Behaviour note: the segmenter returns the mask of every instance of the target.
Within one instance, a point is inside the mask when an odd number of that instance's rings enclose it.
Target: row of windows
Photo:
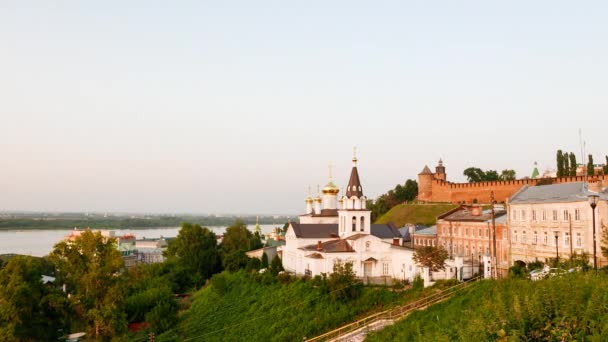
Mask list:
[[[414,238],[414,244],[418,246],[435,246],[435,240],[433,239],[426,239]]]
[[[347,218],[348,217],[342,217],[341,232],[343,232],[346,230]],[[352,220],[352,232],[356,232],[357,217],[353,215]],[[365,223],[365,218],[366,217],[362,216],[360,218],[360,231],[364,231]]]
[[[459,232],[463,234],[462,236],[470,237],[482,237],[489,238],[489,228],[464,228],[461,230],[459,230],[459,227],[442,227],[442,234],[445,236],[450,235],[459,236]]]
[[[515,210],[515,209],[511,211],[511,219],[514,221],[527,221],[527,210],[524,209],[520,210]],[[537,212],[537,210],[531,210],[531,221],[547,221],[548,219],[547,211],[544,210]],[[571,216],[568,210],[562,210],[561,217],[562,221],[567,222],[569,221]],[[574,221],[581,221],[581,214],[580,209],[575,209],[573,217]],[[552,221],[558,221],[559,216],[558,210],[552,210],[550,217]]]
[[[565,232],[562,237],[561,232],[550,234],[548,232],[544,232],[540,237],[541,240],[539,242],[539,233],[535,230],[531,235],[531,239],[530,244],[535,245],[537,244],[548,245],[550,241],[552,246],[556,246],[560,238],[561,238],[565,247],[570,246],[570,232]],[[513,231],[512,240],[513,243],[517,243],[528,244],[528,237],[526,231],[522,231],[520,236],[517,230]],[[575,247],[579,248],[582,247],[582,234],[577,232],[574,243]]]
[[[473,255],[473,256],[477,255],[480,256],[484,251],[484,247],[479,245],[475,246],[475,245],[471,246],[469,251],[469,245],[457,244],[453,245],[448,241],[441,244],[450,254],[454,253],[458,254],[461,253],[465,256]],[[490,251],[489,246],[485,246],[485,253],[489,255]]]

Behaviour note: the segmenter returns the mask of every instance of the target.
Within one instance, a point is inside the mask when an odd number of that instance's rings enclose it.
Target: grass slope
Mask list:
[[[401,204],[392,208],[378,219],[376,223],[381,224],[391,222],[399,227],[403,226],[408,223],[415,224],[421,224],[429,226],[436,224],[436,217],[457,207],[456,205],[450,204]]]
[[[398,300],[402,295],[383,288],[364,288],[362,295],[358,299],[348,302],[333,302],[329,295],[314,287],[310,281],[295,280],[288,284],[284,284],[269,278],[241,271],[237,273],[224,273],[215,276],[212,283],[195,294],[192,299],[192,306],[181,318],[177,327],[171,331],[160,336],[158,341],[181,341],[185,339],[212,341],[301,341],[305,336],[309,338],[352,320],[360,314],[375,309],[379,309]]]
[[[584,274],[575,274],[534,282],[523,280],[484,281],[446,302],[437,304],[423,311],[415,312],[401,321],[379,332],[370,334],[365,341],[536,341],[540,340],[547,341],[605,341],[608,334],[608,275],[590,273]]]
[[[303,337],[311,338],[372,313],[420,298],[452,284],[445,282],[426,289],[412,289],[400,292],[391,291],[385,287],[363,287],[362,294],[356,299],[344,302],[332,300],[331,295],[324,291],[312,281],[294,280],[286,284],[277,281],[272,277],[241,271],[237,273],[224,273],[214,276],[210,284],[193,295],[191,308],[182,315],[179,324],[172,330],[158,337],[157,341],[182,341],[186,340],[223,341],[302,341]]]

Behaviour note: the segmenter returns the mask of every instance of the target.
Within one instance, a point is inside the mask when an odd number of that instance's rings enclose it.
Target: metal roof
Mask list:
[[[597,193],[588,191],[584,182],[576,182],[572,183],[566,183],[538,186],[526,186],[514,195],[513,195],[509,201],[510,204],[548,203],[571,202],[576,202],[587,201],[590,194],[599,194],[601,200],[608,200],[608,196],[605,192]]]

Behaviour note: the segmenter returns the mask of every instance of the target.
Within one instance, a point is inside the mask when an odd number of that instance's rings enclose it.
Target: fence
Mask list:
[[[373,314],[355,322],[348,324],[316,337],[305,340],[308,341],[327,341],[337,339],[360,329],[369,330],[373,325],[382,323],[382,327],[386,321],[392,322],[402,318],[413,311],[418,310],[439,302],[468,287],[478,280],[483,278],[479,276],[456,285],[418,300],[398,307]]]

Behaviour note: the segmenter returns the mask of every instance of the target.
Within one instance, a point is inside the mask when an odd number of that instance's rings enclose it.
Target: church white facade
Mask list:
[[[286,244],[283,248],[282,259],[284,269],[297,275],[306,275],[313,276],[332,272],[334,264],[338,261],[352,263],[354,272],[360,278],[392,278],[412,281],[418,271],[412,259],[415,250],[404,246],[401,235],[393,224],[371,224],[371,211],[366,208],[366,201],[360,181],[357,166],[357,159],[353,156],[353,165],[345,194],[338,200],[339,189],[330,178],[329,182],[322,190],[323,198],[318,194],[314,199],[309,195],[306,201],[306,213],[299,217],[299,223],[290,223],[285,236]]]

